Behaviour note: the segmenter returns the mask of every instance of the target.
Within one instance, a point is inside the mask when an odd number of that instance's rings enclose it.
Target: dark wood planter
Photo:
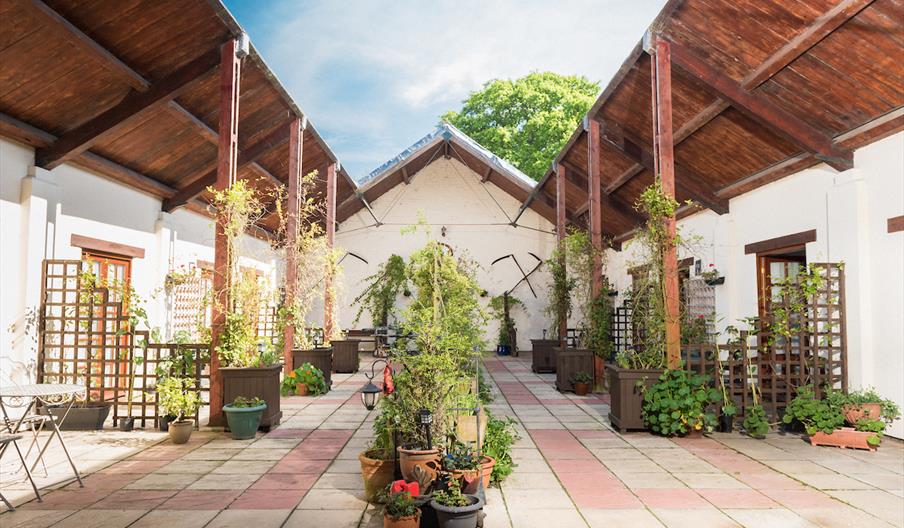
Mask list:
[[[574,386],[571,380],[577,372],[584,372],[590,375],[593,373],[593,353],[588,349],[564,348],[556,348],[556,388],[561,392],[574,390]]]
[[[306,362],[322,371],[327,391],[331,390],[331,374],[333,367],[333,348],[316,348],[307,350],[296,349],[292,351],[293,357],[293,365],[297,368]]]
[[[256,368],[248,368],[226,367],[220,369],[223,382],[224,403],[229,404],[238,396],[262,398],[268,406],[263,413],[259,428],[266,431],[279,424],[282,416],[280,408],[280,373],[283,367],[279,364],[270,367]]]
[[[646,387],[650,387],[657,382],[659,377],[664,371],[660,369],[623,369],[614,365],[607,365],[606,369],[608,374],[610,395],[610,408],[609,419],[612,426],[620,430],[646,430],[641,414],[643,400],[643,396],[636,385],[638,381],[643,381]]]
[[[560,340],[540,339],[532,339],[532,370],[537,373],[556,373],[556,366],[555,349],[561,346]]]
[[[84,406],[73,405],[66,416],[66,409],[68,405],[52,406],[46,407],[46,412],[54,416],[58,423],[62,424],[58,427],[64,431],[97,430],[103,429],[106,420],[111,410],[111,404],[104,402],[92,402]],[[65,414],[66,419],[60,422]]]
[[[335,372],[342,373],[353,373],[359,371],[359,359],[358,352],[360,341],[356,340],[333,340],[331,343],[333,353],[332,360],[332,367]]]

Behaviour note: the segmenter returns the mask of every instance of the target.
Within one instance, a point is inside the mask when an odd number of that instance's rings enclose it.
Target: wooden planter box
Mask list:
[[[263,413],[259,429],[266,431],[279,424],[282,416],[280,408],[280,374],[283,365],[275,365],[271,367],[257,368],[247,368],[225,367],[220,369],[223,382],[224,403],[229,404],[238,396],[262,398],[268,406]]]
[[[649,388],[657,382],[659,377],[664,371],[660,369],[623,369],[613,365],[607,365],[606,370],[608,374],[610,397],[610,408],[609,419],[612,426],[620,430],[646,430],[641,414],[643,399],[642,394],[636,385],[638,381],[644,381],[645,386]]]
[[[296,368],[307,362],[322,371],[324,377],[327,393],[331,388],[331,374],[333,367],[333,348],[317,348],[308,350],[296,349],[292,351],[293,357],[293,364]]]
[[[556,348],[556,388],[561,392],[574,390],[573,384],[571,380],[573,376],[579,372],[584,372],[590,375],[593,375],[593,353],[588,349],[564,348]]]
[[[340,373],[356,373],[359,369],[359,359],[358,352],[360,341],[356,340],[333,340],[331,343],[333,353],[332,358],[332,367],[335,372]]]
[[[812,446],[831,446],[843,448],[863,449],[875,451],[878,446],[870,445],[866,439],[876,433],[864,431],[858,431],[853,428],[845,427],[834,431],[830,434],[826,434],[820,431],[809,437]]]
[[[560,340],[540,339],[532,339],[532,370],[536,373],[540,373],[544,372],[551,373],[556,373],[556,366],[555,349],[561,346]]]

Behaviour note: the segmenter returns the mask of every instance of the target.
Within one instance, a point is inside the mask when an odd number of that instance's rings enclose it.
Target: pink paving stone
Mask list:
[[[579,508],[620,509],[640,509],[644,507],[639,499],[626,489],[605,490],[607,491],[593,490],[569,491],[569,494]]]
[[[182,490],[159,506],[158,509],[165,510],[220,510],[224,509],[238,497],[243,492],[240,490]]]
[[[594,474],[600,477],[611,474],[602,464],[595,460],[593,461],[566,459],[555,459],[547,461],[549,464],[558,475],[589,474]]]
[[[587,449],[540,449],[546,459],[550,461],[555,460],[578,460],[588,462],[596,462],[596,458]]]
[[[574,436],[580,439],[588,439],[611,438],[615,438],[616,434],[612,431],[598,430],[577,430],[572,432]]]
[[[170,460],[143,460],[129,459],[129,460],[116,463],[98,472],[98,474],[127,474],[140,476],[154,471],[170,463]]]
[[[646,506],[652,508],[675,509],[689,509],[712,508],[710,504],[693,490],[689,489],[668,489],[639,488],[634,490],[634,492]]]
[[[176,494],[176,490],[121,490],[112,493],[102,500],[93,504],[90,508],[95,509],[118,510],[128,509],[133,510],[149,510],[157,507],[168,499]]]
[[[325,471],[333,460],[315,460],[291,459],[287,456],[280,461],[272,468],[267,473],[312,473],[319,474]]]
[[[348,439],[353,435],[354,431],[350,430],[340,429],[318,429],[313,431],[309,437],[310,439],[323,438],[333,438]]]
[[[722,508],[778,508],[779,505],[766,496],[756,490],[748,489],[699,489],[694,490],[717,507]]]
[[[797,481],[777,472],[772,471],[750,472],[742,472],[735,477],[754,489],[806,489],[804,485]],[[725,470],[730,471],[730,469]]]
[[[348,399],[335,399],[331,398],[329,399],[324,398],[320,399],[317,399],[310,402],[313,405],[340,404],[344,403]]]
[[[772,499],[790,509],[823,508],[845,508],[844,504],[818,491],[809,489],[763,489],[761,492]]]
[[[319,477],[320,473],[267,473],[260,478],[257,482],[252,485],[250,489],[277,490],[306,490],[310,489]]]
[[[296,448],[287,455],[284,460],[287,458],[291,460],[295,459],[300,460],[325,460],[330,461],[336,457],[340,450],[328,449]]]
[[[100,472],[87,477],[83,477],[84,489],[89,489],[105,491],[111,491],[120,489],[137,480],[143,476],[143,473],[111,473],[107,474]],[[77,480],[67,485],[64,489],[73,491],[81,489]]]
[[[105,490],[83,488],[74,491],[62,490],[55,491],[48,493],[42,493],[43,502],[33,501],[23,506],[24,509],[59,510],[71,510],[84,508],[106,497],[109,492]]]
[[[311,433],[311,429],[300,429],[278,428],[265,435],[266,438],[279,438],[302,439],[306,437]]]
[[[558,478],[569,493],[585,490],[613,491],[621,489],[627,490],[623,483],[613,475],[605,473],[557,473]]]
[[[556,399],[552,400],[542,399],[538,401],[544,405],[550,405],[554,406],[561,405],[573,405],[573,401],[566,399]]]
[[[247,490],[238,497],[228,508],[232,510],[239,509],[294,509],[302,499],[307,492],[306,490]]]

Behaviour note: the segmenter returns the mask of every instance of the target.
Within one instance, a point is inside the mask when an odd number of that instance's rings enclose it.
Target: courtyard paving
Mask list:
[[[733,434],[717,434],[701,439],[666,439],[643,433],[620,434],[609,428],[607,395],[580,397],[555,392],[552,376],[531,373],[528,354],[517,358],[487,359],[485,363],[496,399],[491,407],[494,414],[514,417],[521,437],[513,453],[518,466],[502,487],[488,490],[487,527],[708,527],[873,527],[904,526],[904,445],[888,439],[876,453],[811,447],[798,436],[771,434],[764,442]],[[43,504],[30,499],[6,455],[0,487],[20,508],[0,515],[1,528],[33,527],[122,528],[166,525],[176,527],[382,527],[379,511],[364,501],[357,454],[370,442],[373,414],[364,410],[357,392],[365,381],[362,375],[334,375],[334,390],[320,398],[284,398],[281,427],[248,441],[233,441],[221,432],[201,429],[185,446],[169,445],[164,434],[152,432],[66,434],[85,474],[85,489],[71,482],[59,460],[52,461],[40,484],[48,487]]]

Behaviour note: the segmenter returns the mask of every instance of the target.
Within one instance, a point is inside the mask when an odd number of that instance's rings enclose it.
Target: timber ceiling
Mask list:
[[[853,149],[904,129],[904,69],[901,58],[904,47],[904,3],[900,0],[671,0],[650,28],[650,33],[670,43],[671,51],[676,194],[679,201],[692,200],[697,206],[682,208],[683,216],[701,207],[725,214],[729,199],[823,161],[840,170],[851,167]],[[600,145],[603,231],[617,242],[624,241],[643,220],[632,208],[643,188],[653,182],[652,162],[651,59],[639,43],[587,115],[601,123]],[[584,224],[588,205],[588,134],[580,126],[555,161],[566,168],[566,204],[570,221]],[[538,192],[524,203],[538,201],[554,206],[556,191],[554,171],[550,170],[540,183]]]
[[[165,211],[182,205],[206,214],[209,197],[205,189],[215,181],[218,133],[219,89],[219,46],[240,35],[241,29],[217,0],[0,0],[0,135],[36,147],[36,164],[49,169],[68,161],[162,199]],[[289,153],[288,136],[290,119],[304,115],[253,48],[243,62],[239,110],[239,177],[251,180],[264,191],[287,183]],[[326,166],[337,159],[310,122],[303,134],[302,171],[319,171],[318,193],[325,194]],[[337,202],[354,196],[355,184],[341,167],[337,185]],[[275,218],[264,218],[264,231],[276,229]]]

